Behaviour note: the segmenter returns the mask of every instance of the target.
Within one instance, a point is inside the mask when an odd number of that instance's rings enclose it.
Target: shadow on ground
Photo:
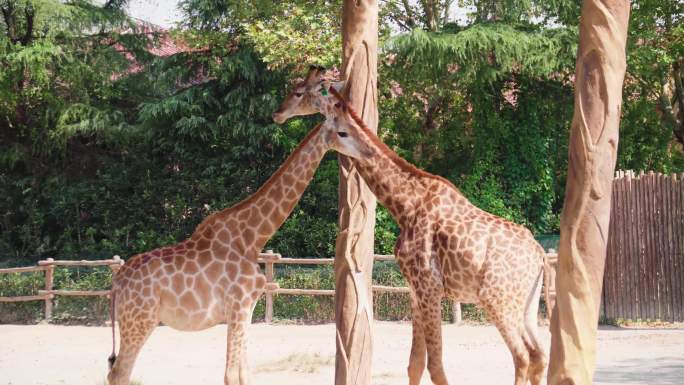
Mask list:
[[[684,381],[684,357],[676,357],[668,356],[655,359],[641,358],[643,359],[633,359],[614,361],[607,367],[599,366],[595,372],[594,381],[601,384],[642,385],[681,385]]]

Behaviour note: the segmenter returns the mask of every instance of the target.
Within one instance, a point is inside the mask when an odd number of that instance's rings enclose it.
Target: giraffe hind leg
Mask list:
[[[525,343],[524,336],[526,332],[521,312],[510,312],[500,305],[496,307],[495,302],[500,304],[503,302],[491,301],[485,301],[483,305],[491,321],[495,324],[511,353],[512,354],[515,368],[515,385],[527,385],[528,381],[528,373],[530,365],[530,354]]]
[[[130,385],[130,378],[134,364],[140,350],[156,326],[158,321],[151,319],[139,319],[143,317],[135,317],[132,322],[119,322],[121,338],[119,352],[114,361],[110,371],[107,377],[109,385]]]
[[[525,312],[525,326],[524,341],[529,353],[530,359],[530,365],[528,371],[528,376],[532,385],[537,385],[541,384],[543,376],[547,363],[546,355],[538,337],[538,319],[537,321],[540,294],[543,275],[541,271],[533,286],[530,294]]]

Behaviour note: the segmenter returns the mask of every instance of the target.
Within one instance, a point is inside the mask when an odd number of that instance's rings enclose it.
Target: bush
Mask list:
[[[280,295],[274,297],[274,318],[309,323],[334,322],[334,296],[310,296]],[[275,277],[281,288],[326,289],[334,289],[334,274],[332,266],[325,265],[314,267],[301,267],[285,266],[276,268]],[[374,293],[374,316],[376,320],[391,321],[404,321],[412,319],[409,294],[387,293]],[[394,262],[386,261],[379,261],[374,264],[373,279],[373,284],[398,287],[406,286],[406,282]],[[472,321],[481,322],[485,320],[484,313],[474,305],[462,305],[462,313],[463,319]],[[453,315],[450,301],[444,299],[442,312],[444,321],[452,320]],[[263,320],[264,312],[264,300],[261,299],[255,310],[254,320]]]
[[[109,319],[109,300],[105,297],[78,297],[56,296],[53,302],[53,310],[51,322],[58,323],[100,324]],[[63,290],[108,290],[111,286],[111,275],[107,267],[85,269],[75,268],[55,268],[54,275],[53,288]],[[36,295],[38,291],[45,288],[45,282],[44,273],[34,273],[0,274],[0,296],[15,296]],[[30,302],[0,303],[0,323],[33,323],[44,319],[44,301],[31,301]]]

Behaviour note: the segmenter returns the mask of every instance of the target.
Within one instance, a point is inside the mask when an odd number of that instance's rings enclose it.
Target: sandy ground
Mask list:
[[[106,372],[106,360],[111,348],[110,329],[102,327],[56,326],[48,325],[28,326],[0,325],[0,385],[103,385]],[[334,324],[312,326],[255,324],[250,329],[249,354],[253,385],[308,385],[332,383],[334,370]],[[684,384],[684,329],[647,330],[601,328],[598,338],[598,368],[595,378],[596,384],[630,384],[649,385]],[[159,326],[142,350],[133,373],[133,379],[145,385],[223,384],[226,333],[225,326],[219,326],[200,332],[186,333]],[[513,367],[509,352],[494,327],[444,325],[444,361],[451,384],[487,384],[496,385],[513,383]],[[405,374],[411,337],[411,324],[378,322],[374,325],[375,347],[373,358],[373,385],[404,385],[408,382]],[[550,336],[546,328],[541,328],[543,340],[548,348]],[[426,374],[422,383],[431,384]]]

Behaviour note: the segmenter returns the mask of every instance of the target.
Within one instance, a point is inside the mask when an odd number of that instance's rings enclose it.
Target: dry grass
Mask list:
[[[282,359],[261,364],[256,369],[257,372],[276,372],[285,371],[307,373],[314,373],[324,366],[332,366],[334,363],[334,356],[324,356],[317,353],[295,353],[297,354],[292,354]]]
[[[131,380],[130,385],[143,385],[141,381],[135,380]],[[105,380],[104,380],[98,385],[108,385],[107,381]]]
[[[388,372],[380,372],[382,373],[374,374],[372,377],[372,383],[376,385],[387,385],[396,381],[393,380],[397,377],[394,373]]]

